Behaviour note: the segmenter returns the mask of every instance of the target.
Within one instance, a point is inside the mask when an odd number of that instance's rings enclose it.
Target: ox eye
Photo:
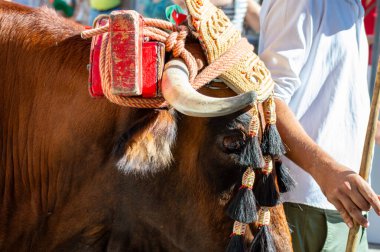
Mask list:
[[[236,153],[240,152],[245,145],[245,137],[243,133],[241,132],[242,133],[237,133],[232,135],[226,136],[224,137],[223,142],[223,146],[226,152],[229,153]]]

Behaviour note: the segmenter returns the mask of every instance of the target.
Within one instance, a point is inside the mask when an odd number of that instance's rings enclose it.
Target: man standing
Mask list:
[[[380,203],[378,197],[364,180],[358,175],[370,108],[367,79],[368,45],[363,23],[364,11],[359,0],[264,0],[260,18],[261,22],[259,55],[269,69],[276,84],[275,91],[278,118],[277,124],[284,141],[290,149],[284,162],[297,183],[295,190],[284,195],[285,209],[292,232],[294,251],[345,251],[348,229],[356,221],[366,228],[369,224],[360,211],[368,211],[372,205],[376,213],[380,215]],[[366,231],[362,228],[359,251],[367,251]]]

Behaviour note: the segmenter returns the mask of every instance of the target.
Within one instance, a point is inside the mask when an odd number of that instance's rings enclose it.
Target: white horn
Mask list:
[[[222,98],[216,98],[203,95],[196,91],[189,82],[189,73],[186,65],[182,59],[173,59],[166,64],[162,79],[161,87],[163,96],[167,102],[180,112],[189,116],[202,117],[214,117],[227,115],[243,109],[254,102],[256,98],[255,92],[249,92],[232,97]]]

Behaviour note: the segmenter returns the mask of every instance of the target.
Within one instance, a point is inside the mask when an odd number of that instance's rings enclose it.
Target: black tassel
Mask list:
[[[265,128],[263,136],[261,146],[263,156],[264,155],[269,155],[273,157],[278,157],[286,153],[286,151],[282,141],[279,133],[275,124],[267,124]]]
[[[256,200],[260,206],[272,207],[277,205],[279,201],[280,196],[276,186],[274,178],[272,173],[268,173],[270,174],[262,174],[261,178],[258,176],[254,185],[253,190]]]
[[[238,235],[232,234],[230,241],[226,249],[226,252],[244,252],[244,239],[242,235]]]
[[[239,159],[240,164],[251,167],[254,169],[259,169],[265,166],[265,161],[264,161],[258,138],[257,136],[250,136],[247,140],[246,144],[240,156],[240,161]]]
[[[277,178],[278,188],[279,186],[279,192],[282,193],[288,192],[292,190],[295,187],[296,183],[292,177],[291,177],[288,169],[286,166],[282,165],[282,162],[278,161],[279,162],[275,162],[275,166]]]
[[[276,252],[276,249],[274,244],[273,239],[270,232],[268,228],[268,226],[262,226],[256,236],[251,246],[250,251],[251,252]]]
[[[252,191],[253,190],[243,186],[242,186],[237,193],[233,198],[230,204],[227,209],[227,213],[229,217],[237,221],[244,223],[251,223],[257,220],[256,200]]]

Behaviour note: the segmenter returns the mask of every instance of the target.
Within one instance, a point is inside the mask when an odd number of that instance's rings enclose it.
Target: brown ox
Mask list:
[[[241,167],[237,162],[249,119],[244,112],[212,119],[188,117],[171,110],[164,111],[125,108],[109,103],[106,99],[92,100],[87,91],[87,65],[89,57],[90,43],[80,38],[79,33],[83,28],[60,18],[54,13],[44,8],[35,10],[6,2],[0,1],[0,131],[1,135],[0,150],[0,251],[223,251],[227,245],[233,222],[225,215],[225,207],[231,195]],[[272,228],[276,247],[282,251],[290,250],[290,237],[281,205],[272,210]],[[228,90],[203,90],[213,96],[234,95]]]

